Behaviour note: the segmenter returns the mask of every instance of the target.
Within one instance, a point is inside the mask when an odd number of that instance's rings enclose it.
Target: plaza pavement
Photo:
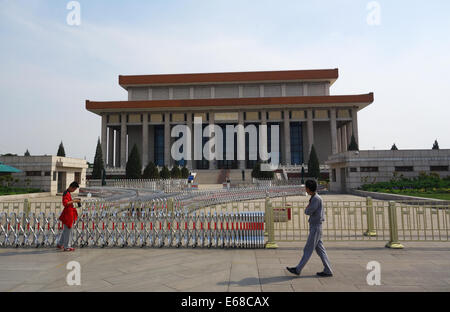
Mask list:
[[[298,263],[304,242],[292,243],[279,243],[279,248],[270,250],[218,249],[178,249],[174,248],[148,249],[131,248],[127,249],[78,249],[74,252],[62,252],[51,249],[0,249],[0,292],[37,291],[186,291],[190,292],[215,291],[235,292],[246,291],[254,292],[351,291],[450,291],[450,242],[406,242],[404,250],[393,250],[384,248],[385,242],[324,242],[334,270],[334,278],[319,278],[314,275],[323,268],[318,257],[315,253],[299,278],[285,271],[285,266],[292,266]],[[81,264],[81,286],[67,286],[66,281],[66,264],[73,259]],[[381,265],[381,286],[369,286],[365,280],[369,271],[366,267],[369,261],[378,261]]]

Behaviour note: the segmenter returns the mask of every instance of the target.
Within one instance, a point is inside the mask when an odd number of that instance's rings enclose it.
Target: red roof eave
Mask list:
[[[364,103],[371,104],[374,100],[374,93],[367,93],[369,94],[353,95],[323,96],[309,96],[287,97],[271,97],[249,98],[194,99],[162,100],[125,101],[102,101],[102,102],[86,100],[86,109],[92,111],[96,110],[115,109],[142,109],[165,108],[201,107],[250,106],[273,105],[306,104],[312,105],[317,104],[341,104]]]

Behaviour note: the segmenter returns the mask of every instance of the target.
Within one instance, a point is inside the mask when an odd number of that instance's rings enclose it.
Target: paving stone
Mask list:
[[[48,249],[0,249],[0,291],[177,291],[191,291],[195,292],[212,291],[390,291],[450,291],[450,242],[409,242],[404,250],[392,250],[384,248],[382,242],[363,242],[326,242],[327,251],[330,258],[334,274],[333,278],[318,278],[315,274],[323,269],[322,264],[318,256],[314,253],[299,278],[286,271],[286,266],[296,265],[300,259],[304,242],[278,243],[280,248],[271,250],[213,249],[177,249],[173,248],[153,249],[146,248],[112,249],[86,248],[78,249],[72,253],[63,253]],[[82,286],[68,286],[65,280],[68,272],[65,265],[72,260],[78,261],[81,266]],[[366,278],[369,271],[366,267],[368,262],[375,260],[381,264],[381,286],[367,286]]]

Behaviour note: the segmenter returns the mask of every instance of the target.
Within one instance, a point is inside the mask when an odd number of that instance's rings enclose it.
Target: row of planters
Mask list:
[[[126,165],[126,179],[188,179],[190,172],[184,165],[182,168],[175,166],[170,170],[166,165],[160,169],[152,162],[149,162],[142,172],[142,164],[137,146],[135,144],[132,149]],[[98,140],[94,161],[92,175],[92,179],[100,179],[104,178],[105,173],[102,153],[100,141]]]
[[[140,177],[137,171],[133,174],[127,175],[127,178],[138,179],[140,178],[145,179],[187,179],[190,173],[189,169],[184,166],[183,167],[173,166],[170,171],[167,166],[162,167],[160,171],[158,168],[153,162],[149,162]]]
[[[142,173],[142,166],[138,150],[136,145],[134,145],[130,154],[129,159],[126,165],[126,178],[129,179],[187,179],[190,173],[188,169],[184,166],[180,169],[177,165],[173,166],[170,171],[167,166],[163,166],[160,171],[157,166],[152,162],[148,163]]]
[[[450,194],[450,176],[444,178],[440,178],[439,174],[433,173],[430,174],[422,173],[417,177],[413,178],[395,177],[388,182],[380,182],[362,185],[360,189],[364,191],[396,193],[398,194],[407,193],[422,193],[426,194],[439,193]]]

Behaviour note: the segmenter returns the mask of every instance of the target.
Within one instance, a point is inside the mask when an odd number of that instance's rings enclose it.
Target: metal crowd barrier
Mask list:
[[[187,179],[105,179],[106,186],[110,187],[121,188],[148,189],[147,190],[156,192],[158,191],[162,191],[166,193],[170,193],[179,192],[185,190],[188,186]],[[102,180],[96,179],[87,180],[87,187],[98,187],[102,186]]]
[[[147,209],[135,209],[131,211],[114,211],[106,210],[83,210],[73,227],[72,236],[72,247],[180,247],[223,248],[264,248],[264,212],[216,213],[198,213],[189,214],[187,210],[178,209],[171,211]],[[48,213],[0,212],[0,247],[56,247],[63,228],[62,224],[58,219],[59,213]]]
[[[264,186],[237,188],[228,190],[202,191],[187,192],[183,194],[175,196],[174,197],[175,202],[180,206],[188,208],[191,210],[195,210],[215,205],[233,202],[239,202],[251,200],[263,199],[268,197],[273,198],[283,196],[304,196],[304,187],[300,186],[289,186],[280,186],[272,187]]]

